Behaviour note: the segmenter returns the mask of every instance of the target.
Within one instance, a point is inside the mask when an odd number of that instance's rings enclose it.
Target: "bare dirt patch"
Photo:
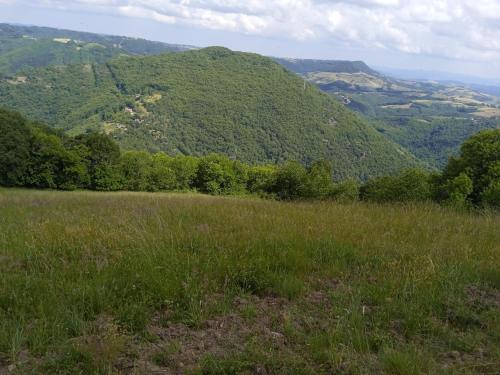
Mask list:
[[[180,374],[196,369],[201,359],[208,355],[221,358],[233,353],[243,353],[248,343],[255,339],[265,342],[279,348],[286,346],[286,337],[278,328],[290,303],[287,299],[276,297],[262,297],[250,296],[246,298],[234,298],[234,312],[225,315],[217,316],[204,322],[198,327],[190,327],[182,323],[163,322],[160,314],[155,318],[149,328],[149,332],[155,339],[153,343],[140,344],[137,350],[139,357],[132,366],[128,366],[133,373]],[[251,310],[253,314],[247,315],[246,310]]]

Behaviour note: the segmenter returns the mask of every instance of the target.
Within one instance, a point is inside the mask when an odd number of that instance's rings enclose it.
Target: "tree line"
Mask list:
[[[128,190],[133,191],[178,191],[193,190],[213,195],[252,194],[284,200],[307,199],[332,199],[344,201],[362,200],[376,202],[434,201],[455,206],[481,206],[500,207],[500,129],[483,131],[471,137],[462,145],[460,155],[451,159],[441,173],[431,173],[421,169],[406,169],[397,174],[373,178],[363,183],[353,180],[338,182],[332,181],[332,164],[321,159],[306,167],[299,163],[292,161],[279,165],[249,165],[220,154],[212,154],[201,157],[179,155],[171,156],[162,152],[124,151],[106,134],[94,132],[71,137],[61,132],[36,123],[31,123],[17,113],[0,109],[0,185],[8,187],[25,187],[59,189],[63,190],[86,189],[104,191]]]

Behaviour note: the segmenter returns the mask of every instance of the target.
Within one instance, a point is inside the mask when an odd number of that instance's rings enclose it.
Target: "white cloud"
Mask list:
[[[31,5],[116,14],[131,17],[139,17],[157,21],[246,34],[304,40],[340,42],[353,46],[379,48],[409,53],[477,61],[500,60],[500,0],[241,0],[77,0],[73,1],[63,0],[0,0],[0,3],[25,3]]]

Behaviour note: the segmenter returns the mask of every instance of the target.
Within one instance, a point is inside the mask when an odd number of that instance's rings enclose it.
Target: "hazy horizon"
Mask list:
[[[500,1],[490,0],[444,2],[401,0],[374,0],[338,1],[313,0],[301,1],[260,1],[208,0],[172,1],[112,0],[42,1],[0,0],[0,22],[50,27],[104,34],[129,36],[168,43],[191,45],[199,47],[218,45],[236,50],[254,52],[270,56],[295,58],[361,60],[374,68],[381,67],[385,69],[440,73],[447,77],[459,76],[480,79],[481,83],[500,84],[500,65],[491,63],[500,59]],[[360,17],[365,22],[357,22]]]

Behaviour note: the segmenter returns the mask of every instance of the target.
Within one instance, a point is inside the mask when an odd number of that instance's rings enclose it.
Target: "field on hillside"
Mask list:
[[[399,374],[439,373],[462,374],[494,374],[500,367],[500,215],[491,213],[463,213],[432,205],[392,206],[322,202],[284,203],[247,198],[221,198],[190,194],[62,192],[23,190],[0,190],[0,373],[90,373],[297,374],[371,374],[376,373]]]

